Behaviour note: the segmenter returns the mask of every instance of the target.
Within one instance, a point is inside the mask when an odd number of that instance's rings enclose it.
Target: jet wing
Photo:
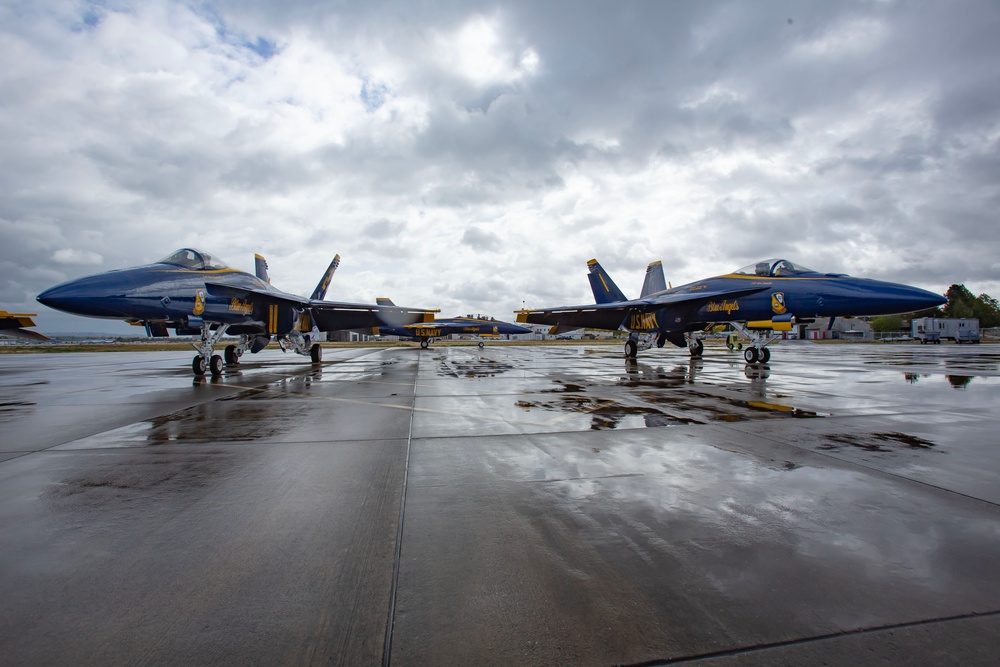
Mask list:
[[[273,303],[281,303],[302,308],[311,305],[311,300],[276,290],[263,290],[243,288],[217,283],[205,282],[206,288],[210,295],[225,298],[236,298],[244,300],[251,296],[257,297]]]
[[[31,318],[34,314],[13,314],[6,311],[0,311],[0,335],[27,340],[50,340],[49,338],[37,332],[31,330],[25,327],[34,327],[35,324]]]
[[[314,324],[322,331],[361,329],[383,326],[401,326],[425,321],[426,317],[433,317],[428,309],[335,302],[302,298],[285,292],[242,288],[216,283],[206,283],[206,288],[213,296],[246,300],[254,298],[271,303],[280,303],[309,311]]]
[[[384,326],[404,326],[423,322],[429,317],[433,317],[430,310],[425,309],[389,306],[357,304],[323,301],[311,301],[310,306],[311,319],[321,331],[360,329]]]
[[[658,294],[648,298],[609,303],[562,307],[547,309],[518,311],[518,322],[525,323],[546,324],[566,328],[589,328],[617,330],[631,313],[646,313],[656,311],[674,305],[681,305],[697,308],[704,302],[723,297],[736,297],[754,293],[767,289],[766,285],[752,288],[685,291]]]

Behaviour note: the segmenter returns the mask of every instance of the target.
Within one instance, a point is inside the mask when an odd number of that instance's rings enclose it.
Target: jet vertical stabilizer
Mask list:
[[[266,261],[263,256],[255,253],[255,276],[269,285],[270,281],[268,275],[268,266]]]
[[[588,261],[589,272],[589,278],[596,303],[601,304],[628,301],[628,300],[595,258]]]
[[[654,261],[648,265],[640,297],[640,299],[667,289],[661,261]]]
[[[339,266],[340,260],[339,253],[335,256],[326,270],[310,298],[314,300],[322,300],[324,299],[334,273]]]

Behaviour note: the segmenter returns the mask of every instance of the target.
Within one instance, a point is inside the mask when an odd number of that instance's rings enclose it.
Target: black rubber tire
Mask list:
[[[703,354],[704,350],[704,345],[701,340],[697,340],[693,346],[689,346],[690,353],[692,357],[699,357]]]
[[[192,370],[195,376],[204,376],[207,370],[207,363],[202,355],[198,355],[193,358],[192,365]]]
[[[628,340],[625,344],[624,349],[626,358],[630,358],[634,359],[637,355],[637,346],[636,342],[632,340]]]
[[[480,341],[478,344],[479,349],[484,347],[484,342]]]
[[[222,357],[218,355],[212,355],[210,359],[209,365],[209,369],[212,376],[217,376],[221,375],[223,371],[224,363]]]
[[[224,351],[224,358],[226,365],[237,365],[239,362],[239,358],[236,352],[236,345],[227,345]]]
[[[317,344],[313,344],[310,349],[310,358],[313,363],[320,363],[322,359],[322,349],[321,345]]]
[[[420,348],[423,349],[427,349],[429,344],[428,340],[426,339],[420,341]]]
[[[753,347],[748,347],[744,352],[744,358],[748,364],[753,364],[757,363],[758,359],[757,349]]]
[[[760,350],[759,359],[760,357],[760,362],[765,364],[769,362],[771,356],[769,348],[765,347]]]

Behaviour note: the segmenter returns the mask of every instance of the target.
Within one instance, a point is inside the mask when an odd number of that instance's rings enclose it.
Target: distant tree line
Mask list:
[[[876,317],[871,322],[873,330],[883,332],[896,331],[902,328],[904,321],[910,321],[915,318],[928,317],[963,318],[974,318],[978,319],[982,328],[995,327],[1000,326],[1000,303],[988,294],[973,295],[964,285],[952,284],[945,293],[948,301],[944,306],[917,312],[906,315],[895,315]]]

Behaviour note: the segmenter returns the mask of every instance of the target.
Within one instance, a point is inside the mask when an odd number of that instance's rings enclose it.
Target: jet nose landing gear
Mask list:
[[[204,322],[202,326],[200,345],[192,344],[198,353],[192,361],[192,370],[195,376],[203,376],[208,370],[213,377],[221,376],[223,369],[223,358],[213,353],[214,347],[226,332],[228,325],[224,324],[218,326],[216,330],[212,331],[210,323]]]

